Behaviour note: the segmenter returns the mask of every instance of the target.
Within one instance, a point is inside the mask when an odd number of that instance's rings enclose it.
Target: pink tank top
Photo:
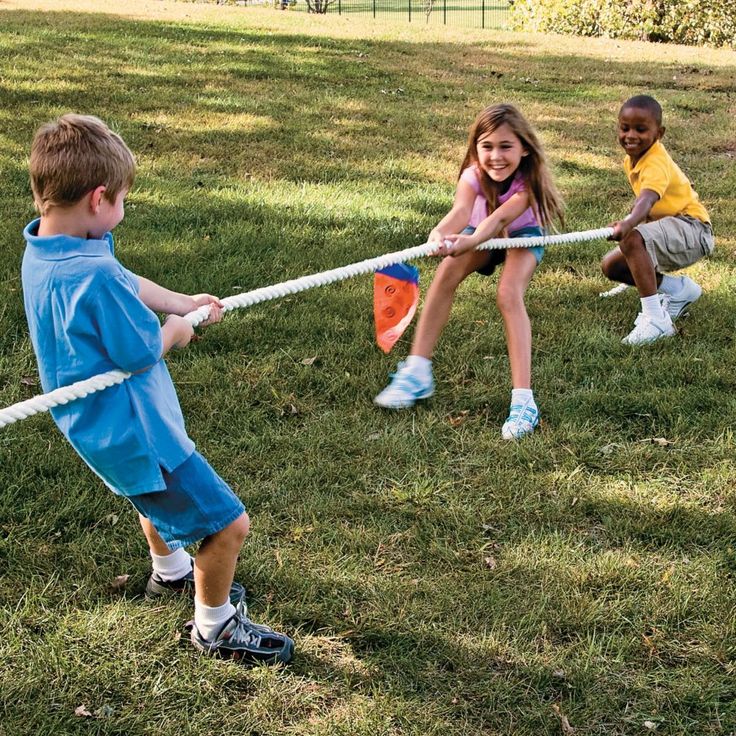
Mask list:
[[[476,196],[468,225],[476,228],[488,215],[488,204],[480,184],[477,164],[463,170],[460,179],[468,183],[476,191]],[[509,235],[525,228],[535,226],[539,227],[539,223],[532,207],[530,206],[508,226]],[[511,185],[507,192],[499,196],[498,203],[503,204],[515,194],[526,190],[526,185],[521,173],[518,169],[515,174]]]

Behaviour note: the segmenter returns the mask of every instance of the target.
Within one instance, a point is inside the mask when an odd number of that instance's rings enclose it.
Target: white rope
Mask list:
[[[622,293],[630,288],[628,284],[622,283],[606,291],[600,292],[598,296],[602,298],[609,298],[614,297]]]
[[[429,255],[437,248],[437,243],[426,243],[417,246],[327,271],[272,285],[222,299],[225,311],[251,306],[261,302],[278,298],[366,273],[374,272],[389,266]],[[118,370],[112,370],[12,405],[0,411],[0,428],[55,407],[123,382],[133,374]],[[490,240],[478,246],[478,250],[545,246],[609,238],[613,231],[611,227],[594,230],[563,234],[521,238],[507,238]],[[204,306],[184,316],[194,328],[209,317],[209,306]]]

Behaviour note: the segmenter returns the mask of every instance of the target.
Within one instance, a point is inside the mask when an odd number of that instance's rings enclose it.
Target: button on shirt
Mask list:
[[[55,422],[78,453],[112,490],[124,496],[165,489],[161,468],[171,471],[192,455],[195,445],[186,433],[183,417],[169,372],[161,356],[163,347],[159,319],[138,297],[139,279],[115,259],[112,233],[98,240],[59,235],[39,237],[37,218],[23,232],[27,244],[22,263],[23,296],[30,334],[38,364],[44,392],[115,369],[137,373],[122,383],[50,410]]]

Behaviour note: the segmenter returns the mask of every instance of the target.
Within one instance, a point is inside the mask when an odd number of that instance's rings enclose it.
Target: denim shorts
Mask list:
[[[504,262],[506,255],[506,250],[488,250],[489,261],[475,272],[485,275],[490,275],[494,272],[495,268]],[[536,237],[545,235],[544,230],[538,226],[530,226],[521,229],[511,234],[510,238]],[[544,246],[537,246],[525,249],[533,253],[536,259],[538,266],[541,262],[544,254]],[[468,226],[461,232],[464,234],[472,234],[476,231],[474,227]]]
[[[127,498],[139,512],[150,521],[163,540],[172,551],[191,544],[224,529],[241,515],[245,510],[243,503],[196,450],[187,460],[170,472],[162,468],[162,473],[166,486],[165,490],[131,496]]]

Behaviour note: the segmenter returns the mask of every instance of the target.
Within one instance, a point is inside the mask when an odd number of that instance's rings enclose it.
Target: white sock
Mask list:
[[[528,388],[513,388],[511,394],[511,403],[523,405],[528,403],[531,405],[536,407],[532,389]]]
[[[665,319],[665,313],[663,309],[658,294],[647,297],[640,298],[641,303],[642,313],[650,318],[661,321]]]
[[[659,291],[673,296],[677,294],[683,287],[683,281],[682,277],[675,277],[665,274],[664,273],[659,287]]]
[[[406,366],[416,375],[425,376],[431,375],[432,369],[432,361],[422,356],[416,355],[409,355],[405,362]]]
[[[193,562],[192,558],[184,548],[179,548],[167,555],[157,555],[151,552],[153,570],[162,580],[167,581],[177,580],[185,576],[192,568]]]
[[[212,641],[222,629],[224,625],[234,614],[236,610],[234,605],[228,600],[220,606],[211,607],[201,603],[195,596],[195,626],[204,639],[208,641]]]

